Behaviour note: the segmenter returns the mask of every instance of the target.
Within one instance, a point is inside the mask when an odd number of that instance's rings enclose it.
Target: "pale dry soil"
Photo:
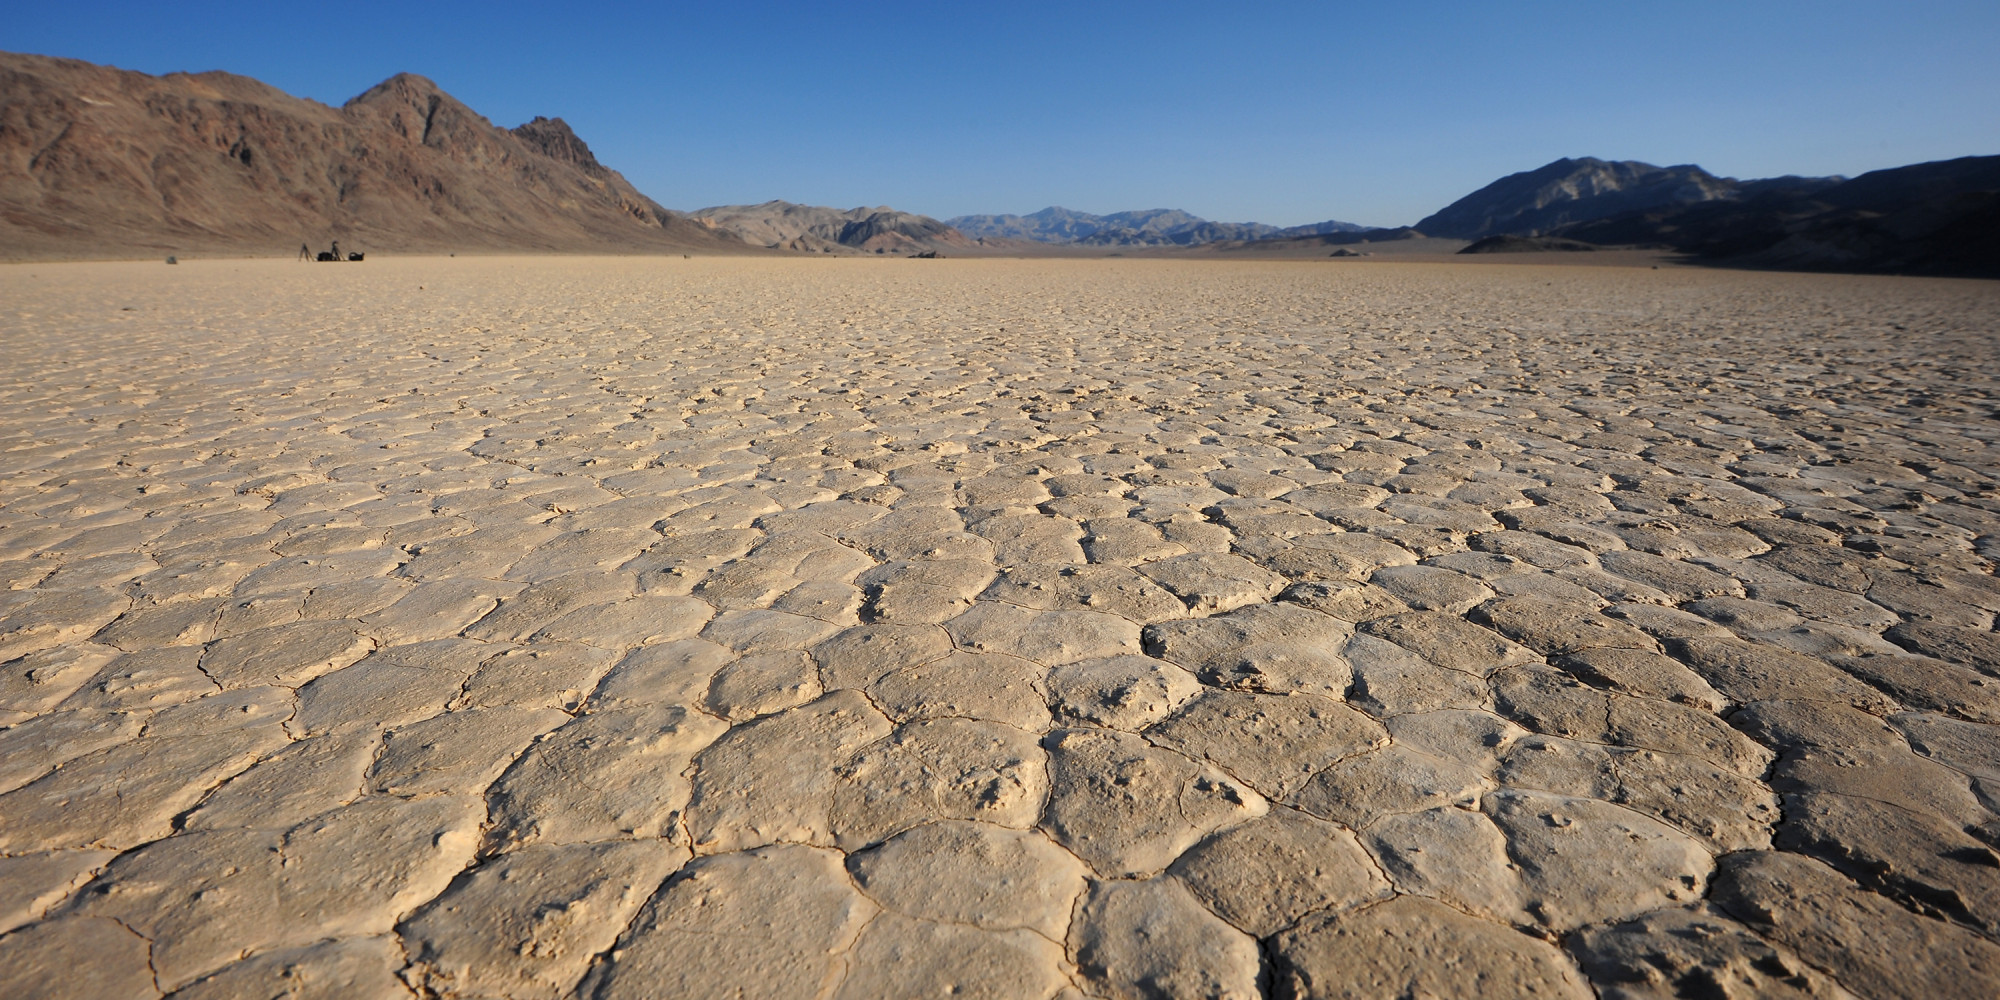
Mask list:
[[[376,260],[334,269],[281,262],[20,265],[0,270],[0,996],[235,997],[1989,997],[2000,994],[2000,493],[1995,490],[1998,284],[1598,267],[1134,261]]]

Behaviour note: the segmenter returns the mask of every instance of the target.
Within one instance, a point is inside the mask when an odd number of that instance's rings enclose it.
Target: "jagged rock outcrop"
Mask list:
[[[612,173],[597,160],[591,150],[563,119],[538,116],[528,122],[509,131],[513,134],[551,158],[572,164],[590,175],[601,177]]]

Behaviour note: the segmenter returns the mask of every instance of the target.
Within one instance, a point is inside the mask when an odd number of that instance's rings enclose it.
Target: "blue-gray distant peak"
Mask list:
[[[972,237],[1011,239],[1046,243],[1097,246],[1135,246],[1196,245],[1214,242],[1364,231],[1367,227],[1334,220],[1297,227],[1283,228],[1260,223],[1226,223],[1209,221],[1179,209],[1147,209],[1096,215],[1053,206],[1027,215],[969,215],[947,220],[947,224]]]

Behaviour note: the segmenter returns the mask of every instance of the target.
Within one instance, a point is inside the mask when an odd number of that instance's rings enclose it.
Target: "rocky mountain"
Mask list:
[[[1362,231],[1367,228],[1335,220],[1287,229],[1259,223],[1221,223],[1203,219],[1181,210],[1161,209],[1121,212],[1099,216],[1053,206],[1027,215],[967,215],[947,220],[948,224],[975,238],[1024,240],[1033,242],[1098,246],[1190,246],[1217,242]]]
[[[1779,178],[1744,186],[1750,192],[1739,198],[1629,212],[1559,229],[1560,236],[1601,244],[1651,244],[1671,247],[1710,261],[1776,268],[2000,277],[2000,155],[1932,162],[1871,172],[1830,186],[1813,179]]]
[[[967,215],[944,220],[948,224],[974,238],[1005,239],[1051,243],[1070,243],[1095,233],[1101,226],[1100,217],[1053,206],[1025,215]]]
[[[882,207],[843,210],[774,200],[756,205],[719,206],[697,210],[689,218],[733,235],[754,246],[824,253],[870,252],[880,254],[955,250],[975,246],[977,242],[951,226],[932,218]]]
[[[1190,245],[1224,239],[1255,239],[1275,229],[1258,223],[1233,224],[1212,222],[1178,209],[1153,209],[1112,213],[1095,219],[1097,229],[1073,242],[1094,246],[1137,246]]]
[[[602,164],[560,119],[538,118],[514,130],[497,127],[423,77],[400,73],[336,108],[285,94],[256,80],[223,72],[154,76],[66,59],[0,53],[0,255],[15,257],[148,255],[161,252],[285,253],[303,242],[368,250],[506,250],[632,252],[744,250],[741,241],[665,209]]]
[[[1291,238],[1379,232],[1383,232],[1387,230],[1336,220],[1330,220],[1322,222],[1283,228],[1278,230],[1274,235],[1281,238]]]
[[[1474,240],[1495,234],[1540,235],[1571,225],[1633,212],[1755,196],[1767,185],[1788,182],[1794,187],[1830,187],[1842,178],[1785,178],[1747,183],[1714,175],[1695,165],[1660,167],[1637,161],[1610,161],[1585,157],[1560,159],[1540,168],[1503,177],[1416,223],[1415,228],[1429,235]]]

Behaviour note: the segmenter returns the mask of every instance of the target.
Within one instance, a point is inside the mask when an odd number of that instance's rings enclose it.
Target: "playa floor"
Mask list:
[[[271,260],[19,265],[0,268],[0,987],[8,998],[769,997],[1990,997],[2000,993],[2000,415],[2000,283],[1639,268],[1328,262],[674,259],[387,259],[334,269]]]

